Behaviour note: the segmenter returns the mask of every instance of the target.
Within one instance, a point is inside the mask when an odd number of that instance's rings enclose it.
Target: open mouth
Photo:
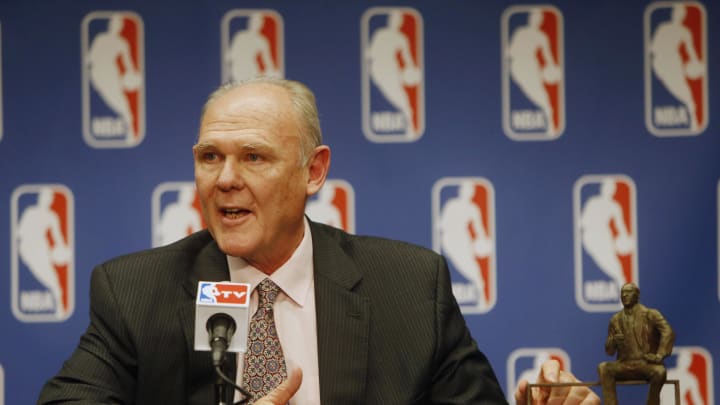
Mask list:
[[[251,213],[251,211],[246,209],[236,208],[224,208],[220,210],[223,216],[229,219],[238,219],[243,217]]]

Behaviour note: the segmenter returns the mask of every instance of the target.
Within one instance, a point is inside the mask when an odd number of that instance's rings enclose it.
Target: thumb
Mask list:
[[[299,368],[295,368],[291,372],[287,379],[280,384],[279,386],[256,402],[255,405],[286,405],[288,402],[297,391],[301,384],[302,380],[302,370]]]
[[[560,365],[558,361],[553,359],[544,361],[541,367],[536,382],[539,383],[554,383],[558,382],[560,371]],[[550,396],[552,389],[548,387],[533,387],[531,395],[533,404],[545,404]]]
[[[553,359],[546,361],[542,364],[541,369],[540,375],[538,377],[538,382],[547,383],[554,383],[558,382],[560,374],[560,363],[556,360]]]

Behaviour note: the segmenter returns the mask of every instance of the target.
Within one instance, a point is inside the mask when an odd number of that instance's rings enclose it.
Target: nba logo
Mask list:
[[[193,182],[167,182],[159,184],[154,190],[152,196],[152,233],[153,247],[163,246],[183,238],[206,227],[202,214],[199,199]]]
[[[143,22],[137,14],[130,12],[99,11],[88,14],[82,22],[83,123],[83,134],[87,144],[95,148],[127,148],[136,146],[142,142],[145,134],[145,103]]]
[[[336,179],[328,179],[318,193],[313,198],[308,201],[306,208],[306,214],[311,220],[342,229],[349,233],[355,233],[355,200],[353,187],[347,181]]]
[[[563,16],[557,8],[547,5],[513,6],[504,11],[501,22],[503,102],[503,128],[508,137],[516,141],[553,140],[563,133],[565,125],[564,37],[563,30]]]
[[[465,177],[461,178],[442,178],[434,184],[432,192],[433,238],[433,249],[446,257],[449,261],[453,292],[463,313],[468,314],[488,313],[492,308],[497,300],[495,254],[495,221],[494,190],[492,184],[487,179],[476,177]]]
[[[507,360],[507,383],[508,403],[514,403],[513,393],[515,392],[520,381],[525,380],[531,383],[536,383],[537,378],[540,373],[543,363],[549,360],[554,360],[558,361],[561,370],[571,372],[570,358],[565,351],[559,348],[520,348],[512,351]]]
[[[72,192],[66,186],[55,184],[38,184],[36,185],[23,185],[15,189],[11,197],[12,239],[11,265],[12,281],[12,309],[16,318],[24,322],[58,322],[69,318],[73,314],[75,304],[74,289],[74,200]]]
[[[584,310],[591,312],[609,312],[621,309],[620,288],[627,282],[638,284],[637,228],[636,221],[636,195],[634,182],[629,177],[622,175],[586,175],[577,180],[574,186],[575,292],[577,304]]]
[[[707,50],[707,38],[706,11],[700,2],[655,2],[646,7],[644,24],[645,28],[645,117],[647,129],[656,136],[685,136],[698,135],[704,131],[709,122]]]
[[[667,369],[667,380],[679,380],[680,404],[685,405],[708,405],[715,404],[714,399],[713,386],[714,382],[712,366],[713,362],[710,354],[705,348],[694,346],[680,346],[674,348],[672,354],[665,361]],[[665,385],[661,392],[661,403],[674,404],[674,392],[672,386]]]
[[[366,137],[373,142],[413,142],[421,137],[425,129],[423,35],[423,17],[413,8],[393,8],[377,7],[368,9],[362,16],[361,49],[363,113],[363,129]]]
[[[222,19],[221,36],[221,54],[222,78],[223,82],[238,82],[260,76],[284,78],[284,26],[282,16],[275,11],[266,9],[251,10],[235,9],[227,12]]]
[[[198,303],[211,303],[213,304],[217,302],[215,298],[216,295],[220,295],[215,285],[215,283],[211,282],[200,282],[199,287]]]

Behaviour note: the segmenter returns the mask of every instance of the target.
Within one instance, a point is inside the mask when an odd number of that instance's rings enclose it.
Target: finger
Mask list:
[[[257,405],[283,405],[288,403],[288,402],[297,391],[301,384],[302,380],[302,370],[298,368],[293,369],[288,378],[272,391],[255,403]]]
[[[580,405],[601,405],[601,401],[599,396],[593,392],[591,390],[590,393],[587,397],[584,398]]]
[[[526,405],[526,395],[528,383],[526,380],[521,380],[523,381],[520,381],[514,394],[514,397],[517,405]]]
[[[541,367],[541,371],[538,377],[538,383],[554,383],[558,381],[560,374],[560,364],[557,360],[551,359],[544,362]]]
[[[565,401],[571,399],[570,394],[573,387],[561,386],[559,387],[552,387],[549,394],[547,405],[578,405],[580,401],[570,402]],[[557,379],[555,382],[563,383],[576,381],[574,377],[565,372],[560,371]]]
[[[537,383],[553,383],[558,382],[560,371],[560,363],[556,360],[550,359],[542,363],[539,374],[537,378]],[[551,392],[551,388],[547,387],[532,387],[532,404],[546,404]]]
[[[571,387],[563,387],[553,388],[548,399],[548,405],[600,405],[600,398],[591,390],[585,386],[573,386]],[[578,382],[577,378],[569,372],[560,371],[559,383]]]

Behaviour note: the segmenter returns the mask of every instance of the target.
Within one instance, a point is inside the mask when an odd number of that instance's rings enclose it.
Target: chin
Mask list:
[[[246,240],[242,242],[233,240],[228,238],[221,238],[216,240],[221,251],[226,254],[231,256],[238,257],[244,257],[248,255],[251,250],[251,244],[250,246]]]

